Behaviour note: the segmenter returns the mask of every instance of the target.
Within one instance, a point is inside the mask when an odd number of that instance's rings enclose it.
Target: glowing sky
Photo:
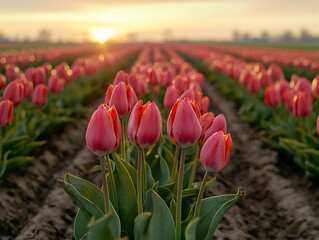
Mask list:
[[[296,36],[302,28],[308,30],[315,35],[319,35],[319,0],[239,0],[185,1],[152,0],[154,1],[138,0],[58,0],[47,1],[41,0],[0,0],[0,32],[9,37],[21,39],[27,38],[32,39],[36,38],[40,29],[47,29],[51,32],[52,40],[64,40],[81,41],[85,39],[94,39],[97,32],[105,31],[109,37],[125,41],[128,33],[135,33],[136,40],[155,40],[159,41],[166,37],[177,39],[203,40],[212,39],[220,40],[231,38],[233,31],[247,32],[257,36],[266,30],[272,35],[277,35],[287,30],[291,30]]]

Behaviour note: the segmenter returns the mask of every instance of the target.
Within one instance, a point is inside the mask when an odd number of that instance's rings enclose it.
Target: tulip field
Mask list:
[[[80,46],[61,46],[5,51],[0,52],[0,240],[44,239],[109,240],[128,239],[146,240],[275,239],[319,239],[319,51],[195,44],[115,44],[103,47],[91,44]]]

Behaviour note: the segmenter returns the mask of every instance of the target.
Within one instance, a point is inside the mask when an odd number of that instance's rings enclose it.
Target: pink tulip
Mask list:
[[[297,83],[299,82],[300,78],[298,75],[294,74],[292,74],[290,83],[290,87],[293,88],[294,88]]]
[[[161,86],[158,85],[154,86],[152,92],[154,95],[158,95],[160,92],[160,87]]]
[[[14,80],[7,85],[4,91],[3,98],[4,99],[8,99],[13,102],[14,106],[15,106],[19,105],[22,101],[24,96],[24,87],[20,80]]]
[[[133,89],[130,85],[126,85],[124,82],[120,82],[115,86],[110,85],[106,92],[105,103],[110,106],[114,106],[116,109],[120,117],[123,117],[130,113],[132,109],[137,101],[137,97]]]
[[[123,82],[126,84],[128,84],[128,75],[125,71],[121,70],[116,74],[116,77],[114,79],[113,84],[115,87],[118,83]]]
[[[164,86],[167,87],[171,85],[173,80],[175,76],[175,73],[173,69],[171,68],[169,69],[165,72],[163,77],[163,81],[162,81]]]
[[[290,86],[288,81],[284,79],[280,80],[275,83],[275,87],[276,89],[279,93],[282,98],[285,91],[290,89]]]
[[[153,66],[152,68],[148,69],[148,78],[149,84],[154,86],[160,84],[160,78],[157,72]]]
[[[259,81],[262,87],[266,87],[270,85],[271,83],[271,82],[267,73],[264,69],[263,71],[258,72],[257,77],[257,78]]]
[[[169,86],[166,90],[164,98],[164,106],[167,110],[171,110],[172,106],[173,107],[177,100],[179,96],[177,89],[173,86]]]
[[[167,133],[172,142],[177,145],[184,148],[188,147],[197,142],[200,136],[202,131],[199,119],[200,117],[200,113],[196,103],[187,98],[183,100],[178,100],[173,107],[169,115],[167,122]]]
[[[47,76],[48,76],[52,69],[52,65],[49,63],[44,63],[42,66],[44,69]]]
[[[294,91],[291,89],[289,89],[285,91],[283,95],[283,100],[286,107],[289,111],[292,111],[293,101],[294,95]]]
[[[198,145],[201,146],[204,144],[205,133],[213,123],[215,118],[213,113],[212,112],[208,112],[204,114],[200,117],[200,123],[202,128],[202,132],[199,140],[198,141]]]
[[[65,83],[65,80],[63,78],[59,78],[59,76],[57,75],[53,75],[49,78],[48,87],[49,92],[59,93],[63,92]]]
[[[142,100],[139,100],[134,107],[131,113],[128,124],[128,136],[131,142],[137,146],[137,147],[142,148],[150,147],[156,143],[160,136],[162,132],[162,119],[161,114],[156,104],[153,101],[152,103],[148,102],[143,106]]]
[[[195,100],[195,94],[193,90],[191,89],[189,89],[183,92],[183,94],[178,98],[181,100],[186,99],[184,98],[188,98],[190,100]]]
[[[33,82],[30,80],[25,79],[27,78],[21,78],[21,80],[20,80],[24,87],[24,97],[25,99],[29,98],[32,94],[33,90]]]
[[[178,75],[173,79],[172,84],[179,92],[180,93],[184,92],[186,88],[186,79],[180,75]]]
[[[48,91],[47,86],[44,85],[44,84],[40,84],[36,86],[32,95],[32,100],[33,104],[38,106],[42,106],[46,105],[47,101],[47,93]]]
[[[8,64],[4,67],[6,68],[5,74],[8,81],[10,81],[16,79],[19,75],[20,70],[19,67],[13,64]]]
[[[277,90],[274,85],[269,85],[265,90],[265,96],[264,100],[266,105],[272,107],[276,106],[281,102],[281,98],[280,94]]]
[[[304,117],[308,115],[312,112],[312,99],[310,95],[308,93],[304,92],[299,92],[294,96],[293,103],[293,108],[292,106],[294,116],[299,117]]]
[[[216,172],[222,171],[227,165],[228,164],[232,148],[232,140],[230,134],[224,135],[223,131],[219,131],[210,136],[204,144],[201,151],[200,158],[203,165],[206,169],[207,171]]]
[[[9,126],[11,123],[13,119],[13,102],[7,99],[0,102],[0,127]]]
[[[47,79],[45,71],[43,67],[37,67],[34,72],[34,78],[32,79],[34,87],[35,86],[39,84],[45,84],[46,82],[46,77]]]
[[[267,74],[268,74],[270,79],[273,80],[278,80],[285,79],[285,77],[282,70],[277,64],[274,63],[270,65],[267,70]]]
[[[319,97],[319,74],[313,79],[312,84],[312,92],[314,97]]]
[[[226,119],[224,115],[225,114],[218,114],[220,115],[216,116],[210,126],[206,128],[206,129],[203,136],[203,142],[206,142],[209,137],[213,134],[217,132],[222,131],[225,135],[227,130],[227,124]]]
[[[252,93],[256,93],[259,92],[259,91],[261,87],[261,85],[258,79],[253,75],[250,75],[252,76],[248,79],[247,83],[247,87],[248,91]]]
[[[104,104],[101,104],[99,107],[92,115],[86,131],[86,141],[87,145],[91,152],[97,155],[101,156],[112,153],[114,151],[118,148],[121,142],[122,138],[121,124],[116,110],[113,106],[111,108]]]
[[[29,67],[25,72],[25,77],[30,81],[34,82],[35,80],[34,81],[35,73],[35,69],[33,67]]]
[[[0,90],[1,90],[5,87],[6,83],[6,77],[2,74],[0,74]]]

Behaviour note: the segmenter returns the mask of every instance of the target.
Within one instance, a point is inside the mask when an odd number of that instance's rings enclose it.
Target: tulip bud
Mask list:
[[[18,77],[20,71],[19,67],[13,64],[7,64],[5,68],[6,68],[5,74],[8,81],[12,80]]]
[[[44,68],[46,75],[50,75],[49,74],[52,69],[52,65],[49,63],[45,63],[41,66]]]
[[[132,109],[137,101],[137,97],[134,91],[130,85],[126,85],[124,82],[120,82],[114,87],[109,87],[107,90],[105,100],[106,100],[106,104],[108,104],[115,107],[120,117],[123,117],[130,113]]]
[[[195,100],[195,94],[193,90],[191,89],[189,89],[183,92],[183,94],[178,98],[181,100],[186,99],[184,98],[188,98],[190,100]]]
[[[14,106],[15,106],[19,105],[22,101],[24,96],[24,87],[20,80],[14,80],[8,84],[4,91],[3,98],[4,99],[8,99],[13,102]]]
[[[172,142],[177,145],[184,148],[188,147],[197,142],[200,136],[202,131],[199,119],[200,113],[196,103],[187,98],[183,100],[178,100],[173,107],[169,115],[167,122],[167,133]]]
[[[259,91],[261,87],[261,85],[258,79],[253,75],[251,75],[247,82],[247,87],[248,91],[252,93],[256,93],[259,92]]]
[[[269,85],[265,90],[265,96],[264,100],[266,105],[272,107],[276,106],[281,102],[281,98],[279,93],[276,89],[274,85]]]
[[[167,87],[171,85],[173,80],[175,76],[175,74],[174,69],[171,68],[169,69],[164,73],[163,80],[163,84],[166,88]]]
[[[304,92],[298,92],[294,97],[293,102],[293,106],[292,108],[294,116],[299,117],[304,117],[308,115],[312,112],[312,99],[310,95],[308,93]]]
[[[156,104],[153,101],[152,103],[148,102],[143,106],[142,100],[139,100],[135,105],[131,113],[128,124],[128,136],[131,142],[138,147],[143,148],[149,147],[155,144],[160,136],[162,132],[162,119],[161,114]]]
[[[7,99],[0,102],[0,127],[9,126],[11,123],[13,119],[13,102]]]
[[[230,134],[224,135],[222,131],[215,133],[207,139],[201,151],[200,158],[203,165],[205,167],[207,171],[216,172],[222,171],[227,165],[228,164],[232,148],[232,140]]]
[[[89,149],[95,154],[101,156],[112,153],[114,151],[118,148],[121,142],[122,138],[121,124],[116,110],[114,107],[109,108],[106,104],[101,104],[97,110],[93,113],[87,128],[86,133],[86,142]]]
[[[313,79],[312,84],[312,92],[314,97],[319,97],[319,74]]]
[[[26,99],[30,97],[32,93],[33,89],[33,82],[30,80],[25,79],[27,78],[21,78],[20,82],[23,84],[24,88],[24,98]]]
[[[35,86],[39,84],[45,84],[46,82],[46,77],[47,79],[45,71],[43,67],[37,67],[34,72],[34,78],[32,79],[34,87]]]
[[[164,98],[164,107],[169,110],[173,107],[177,100],[179,95],[177,89],[173,86],[169,86],[166,90]]]
[[[49,78],[48,87],[49,92],[59,93],[63,92],[65,81],[63,78],[59,78],[59,76],[57,75],[53,75]]]
[[[267,74],[268,74],[270,79],[273,80],[278,80],[285,79],[285,77],[282,70],[277,64],[274,63],[270,65],[267,70]]]
[[[128,84],[128,74],[122,70],[120,70],[117,74],[113,82],[113,84],[115,87],[118,83],[123,82],[126,84]]]
[[[224,114],[219,114],[219,115],[215,117],[209,126],[205,126],[205,131],[203,132],[202,130],[202,143],[205,143],[210,136],[217,132],[221,131],[225,134],[226,134],[227,128],[226,118],[225,118]],[[205,115],[204,113],[203,117]]]
[[[213,113],[212,112],[208,112],[204,114],[200,117],[200,123],[202,128],[202,132],[199,140],[198,141],[198,145],[201,146],[204,144],[204,139],[206,131],[207,131],[214,121],[215,118]]]
[[[148,72],[148,76],[149,84],[155,86],[159,84],[160,84],[160,78],[157,72],[154,68],[155,67],[153,67],[149,69]]]
[[[179,92],[180,93],[184,92],[186,88],[186,79],[180,75],[178,75],[173,79],[172,84]]]
[[[33,104],[38,106],[42,106],[46,105],[47,101],[47,90],[48,92],[47,86],[44,85],[44,84],[40,84],[36,86],[32,95],[32,100]]]
[[[208,97],[206,96],[202,98],[201,103],[201,111],[200,109],[201,114],[203,114],[207,112],[209,108],[210,101]]]
[[[278,92],[282,98],[285,91],[290,89],[290,86],[288,81],[284,79],[282,79],[280,80],[275,83],[275,87]]]
[[[6,77],[2,74],[0,74],[0,90],[1,90],[5,87],[6,83]]]
[[[289,111],[292,111],[293,101],[294,95],[294,91],[291,89],[289,89],[285,91],[283,95],[283,100],[286,107]]]

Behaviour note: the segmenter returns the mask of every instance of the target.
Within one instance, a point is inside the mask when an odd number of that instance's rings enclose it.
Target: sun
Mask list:
[[[109,39],[113,37],[116,33],[115,29],[107,28],[103,28],[105,29],[99,29],[95,31],[92,37],[93,39],[94,40],[101,44],[103,44]]]

